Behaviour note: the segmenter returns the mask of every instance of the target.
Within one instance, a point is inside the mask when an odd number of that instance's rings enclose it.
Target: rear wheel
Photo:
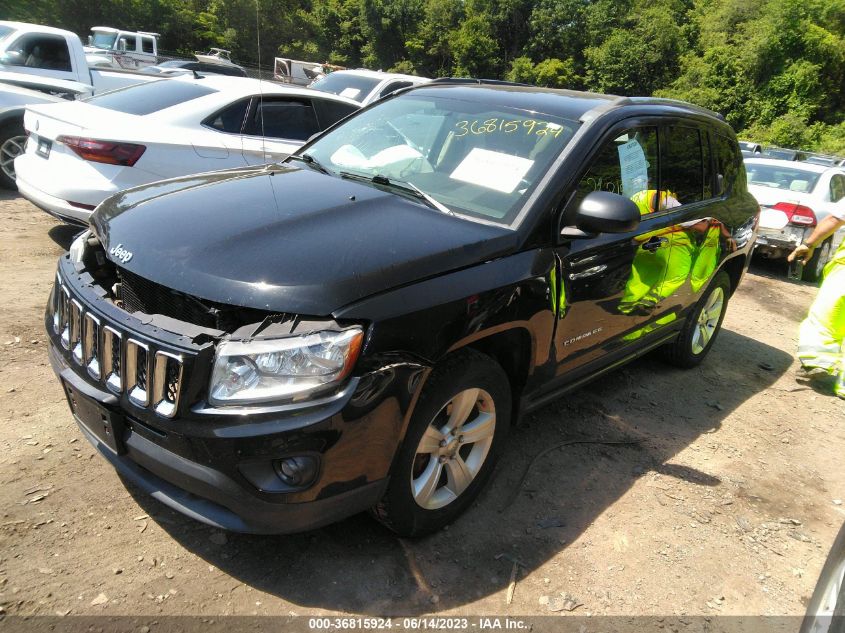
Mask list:
[[[26,136],[23,126],[21,122],[12,122],[0,128],[0,186],[9,189],[16,189],[14,165],[14,159],[25,152]]]
[[[687,368],[695,367],[703,361],[716,339],[725,315],[730,293],[730,279],[725,271],[719,271],[714,277],[688,317],[681,332],[676,340],[662,348],[664,359],[678,367]]]
[[[508,379],[501,367],[488,356],[471,350],[458,353],[433,370],[418,403],[390,478],[390,483],[385,496],[373,511],[377,519],[402,536],[420,536],[440,529],[458,517],[478,495],[491,475],[510,423],[511,395]]]
[[[818,248],[816,248],[810,261],[804,266],[802,276],[802,281],[814,282],[818,281],[822,276],[824,268],[830,258],[832,248],[830,238],[822,243]]]

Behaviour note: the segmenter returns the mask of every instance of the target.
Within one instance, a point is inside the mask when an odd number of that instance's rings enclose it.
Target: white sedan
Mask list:
[[[829,215],[833,207],[845,204],[845,169],[836,167],[832,168],[809,163],[760,158],[745,160],[749,191],[762,207],[755,251],[769,258],[784,258],[811,233],[817,223]],[[845,230],[841,230],[817,248],[808,266],[804,267],[802,278],[807,281],[817,281],[823,269],[845,234]]]
[[[23,123],[29,136],[25,153],[15,159],[16,183],[21,194],[48,213],[71,223],[86,223],[95,206],[114,193],[141,184],[184,175],[276,161],[295,151],[311,136],[361,108],[355,100],[305,89],[250,79],[220,76],[187,76],[149,82],[96,96],[86,101],[28,107]]]
[[[389,95],[403,88],[419,85],[431,81],[431,79],[417,76],[362,69],[334,71],[312,82],[309,87],[319,91],[351,98],[365,106]]]

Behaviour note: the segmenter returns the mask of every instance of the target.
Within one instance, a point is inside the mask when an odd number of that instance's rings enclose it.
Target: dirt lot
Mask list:
[[[470,512],[447,530],[421,541],[400,541],[365,515],[310,533],[284,537],[258,537],[222,533],[181,517],[123,483],[78,432],[47,361],[42,318],[56,258],[72,234],[19,197],[0,197],[0,513],[0,603],[7,614],[307,614],[337,612],[378,615],[427,613],[524,615],[549,613],[548,603],[566,592],[581,605],[573,613],[650,615],[801,614],[845,511],[845,460],[845,402],[797,386],[793,378],[797,326],[816,290],[755,267],[731,302],[723,331],[708,361],[700,369],[683,372],[646,358],[530,416],[514,431],[493,485]],[[519,489],[524,469],[544,449],[569,440],[637,440],[632,445],[569,444],[538,458]],[[514,561],[519,561],[512,603],[506,602]]]

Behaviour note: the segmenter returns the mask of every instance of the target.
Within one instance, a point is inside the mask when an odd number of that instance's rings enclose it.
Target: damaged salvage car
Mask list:
[[[282,533],[311,529],[367,509],[399,534],[413,536],[437,530],[457,518],[487,484],[515,418],[652,349],[680,368],[699,365],[715,341],[730,298],[747,270],[759,209],[748,191],[735,135],[719,115],[684,103],[647,98],[626,98],[484,81],[440,80],[397,93],[346,119],[280,163],[182,177],[123,191],[100,204],[85,231],[60,260],[46,315],[51,360],[80,430],[122,475],[167,505],[197,520],[237,532]]]

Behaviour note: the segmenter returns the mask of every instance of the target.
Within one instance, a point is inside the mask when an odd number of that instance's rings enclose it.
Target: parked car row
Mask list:
[[[746,158],[744,162],[748,180],[748,188],[762,208],[756,252],[769,259],[785,259],[790,252],[810,235],[818,223],[830,214],[834,206],[845,204],[845,167],[830,167],[809,162],[801,162],[760,158]],[[815,249],[813,257],[809,263],[800,270],[802,280],[814,282],[820,279],[824,268],[845,236],[844,229],[839,231]]]
[[[50,359],[81,432],[122,475],[173,508],[206,523],[241,532],[287,532],[309,529],[366,509],[398,533],[412,537],[441,528],[467,509],[489,480],[515,418],[642,354],[658,349],[669,362],[688,369],[703,361],[716,339],[729,301],[748,267],[759,210],[747,189],[736,137],[723,119],[706,110],[672,101],[615,97],[472,80],[437,80],[381,95],[387,84],[361,85],[357,98],[383,97],[367,106],[339,94],[235,78],[191,75],[147,83],[78,102],[34,106],[26,112],[27,151],[15,161],[20,192],[53,214],[88,225],[60,261],[45,320],[50,339]]]
[[[747,141],[739,141],[739,145],[744,158],[768,158],[777,160],[798,161],[827,166],[841,166],[845,165],[845,158],[837,156],[823,154],[801,150],[790,149],[773,146],[769,146],[765,147],[758,143]]]

